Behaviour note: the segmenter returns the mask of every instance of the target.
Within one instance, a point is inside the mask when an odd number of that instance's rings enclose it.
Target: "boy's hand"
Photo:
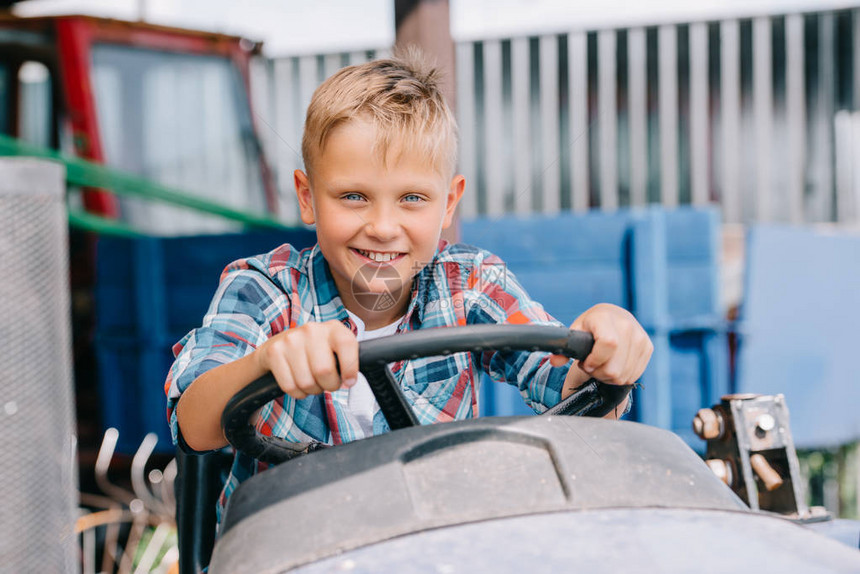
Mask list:
[[[594,338],[594,345],[591,352],[584,361],[577,361],[575,365],[586,374],[577,377],[571,372],[567,378],[570,382],[572,378],[586,380],[592,377],[607,384],[625,385],[634,383],[640,378],[646,367],[653,351],[653,344],[643,328],[629,312],[617,306],[609,304],[599,304],[589,309],[577,318],[571,326],[572,329],[590,332]],[[569,359],[561,355],[552,355],[550,361],[553,366],[563,366]]]
[[[354,385],[358,374],[358,343],[354,334],[340,322],[332,320],[323,323],[313,322],[279,333],[268,340],[256,351],[259,367],[263,370],[272,373],[283,391],[295,399],[300,400],[312,395]]]

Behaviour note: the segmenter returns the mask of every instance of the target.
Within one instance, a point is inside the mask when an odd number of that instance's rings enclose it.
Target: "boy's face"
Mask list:
[[[356,119],[336,127],[314,162],[311,181],[301,170],[295,172],[295,181],[303,223],[316,225],[319,246],[328,263],[345,306],[368,323],[368,328],[385,325],[404,313],[410,297],[411,280],[434,256],[442,229],[449,226],[465,185],[463,177],[459,175],[450,180],[414,150],[402,149],[395,138],[384,162],[373,146],[377,140],[376,128],[366,120]]]

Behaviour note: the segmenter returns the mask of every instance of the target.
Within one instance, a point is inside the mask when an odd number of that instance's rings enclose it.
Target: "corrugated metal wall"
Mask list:
[[[560,35],[469,43],[458,45],[458,101],[463,143],[461,165],[475,192],[464,204],[464,214],[552,212],[659,203],[666,206],[719,202],[727,222],[775,221],[810,222],[857,219],[845,197],[855,192],[851,175],[846,172],[838,195],[834,168],[848,166],[852,140],[847,126],[856,124],[838,111],[854,109],[858,95],[856,10],[613,30],[578,31]]]
[[[860,101],[860,11],[839,11],[619,29],[572,31],[568,33],[457,44],[457,110],[461,131],[460,165],[469,185],[461,207],[464,215],[573,211],[643,205],[720,204],[726,223],[857,221],[860,171],[852,169],[860,155],[860,119],[850,114]],[[300,165],[300,130],[307,101],[320,81],[339,66],[380,55],[384,50],[357,53],[263,61],[257,71],[258,118],[267,136],[264,144],[274,160],[287,220],[296,218],[292,189],[292,170]]]

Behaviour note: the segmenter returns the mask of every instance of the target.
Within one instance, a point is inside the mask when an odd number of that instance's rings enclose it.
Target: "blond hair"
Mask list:
[[[380,154],[384,166],[392,144],[396,142],[401,152],[408,150],[420,153],[443,175],[450,176],[454,174],[457,152],[457,128],[456,121],[440,89],[440,72],[435,68],[428,66],[420,54],[413,50],[401,56],[373,61],[343,68],[330,77],[317,88],[308,107],[302,143],[302,154],[306,170],[310,176],[315,162],[322,152],[332,131],[341,124],[360,118],[369,121],[376,129],[378,139],[374,151]]]

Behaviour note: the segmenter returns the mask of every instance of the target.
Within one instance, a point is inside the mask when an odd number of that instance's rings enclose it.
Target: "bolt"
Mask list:
[[[750,463],[752,468],[756,474],[762,481],[767,491],[772,491],[780,487],[783,483],[783,479],[771,465],[763,455],[757,453],[750,456]]]
[[[764,413],[757,418],[756,423],[758,428],[765,432],[772,430],[775,426],[776,422],[773,416],[768,413]]]
[[[722,435],[722,419],[713,409],[707,408],[703,408],[698,411],[693,420],[692,426],[696,435],[705,440],[710,440],[718,438]]]
[[[709,459],[705,461],[708,466],[721,481],[732,488],[734,480],[731,465],[726,461],[722,459]]]

